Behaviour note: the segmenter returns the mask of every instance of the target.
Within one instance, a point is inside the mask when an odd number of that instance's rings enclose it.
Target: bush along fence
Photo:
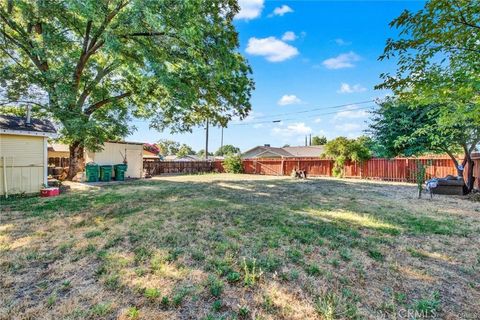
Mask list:
[[[425,178],[441,177],[458,174],[457,173],[450,158],[396,158],[392,159],[376,158],[371,159],[362,163],[352,162],[348,162],[344,165],[343,172],[343,177],[348,178],[354,178],[417,183],[419,163],[425,167]],[[243,172],[247,174],[273,175],[282,176],[289,176],[294,169],[301,170],[306,170],[307,176],[318,177],[329,177],[333,176],[333,160],[314,158],[288,158],[284,159],[243,159]],[[222,161],[159,161],[161,160],[150,161],[144,160],[144,169],[151,175],[156,175],[164,173],[187,173],[210,172],[225,172]],[[477,178],[476,183],[476,188],[479,188],[480,165],[480,155],[475,160],[474,174]],[[465,173],[470,169],[466,168]]]

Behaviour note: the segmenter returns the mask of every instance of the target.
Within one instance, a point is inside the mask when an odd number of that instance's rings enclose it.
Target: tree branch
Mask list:
[[[121,94],[116,96],[110,97],[106,99],[99,101],[91,105],[85,110],[85,114],[87,115],[91,115],[92,113],[100,108],[105,105],[112,102],[120,100],[131,95],[130,91],[125,93]]]
[[[77,107],[82,107],[90,93],[93,89],[105,76],[109,74],[115,69],[112,63],[106,67],[105,68],[98,71],[96,76],[92,81],[92,82],[87,85],[81,94],[77,102]]]
[[[79,86],[81,76],[84,69],[90,57],[99,49],[103,46],[105,40],[99,39],[107,27],[114,18],[130,1],[125,1],[118,4],[114,10],[107,14],[102,23],[90,40],[89,41],[92,25],[92,21],[87,22],[83,49],[78,61],[73,75],[73,79],[74,89],[77,90]]]

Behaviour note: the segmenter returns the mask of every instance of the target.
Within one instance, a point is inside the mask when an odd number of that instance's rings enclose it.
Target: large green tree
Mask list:
[[[178,150],[176,154],[179,158],[182,158],[189,155],[194,155],[196,154],[194,150],[189,146],[186,144],[182,144]]]
[[[459,140],[453,137],[464,136],[461,140],[473,142],[469,147],[463,144],[464,162],[472,169],[474,164],[470,156],[477,143],[475,133],[471,128],[480,128],[480,7],[477,1],[463,0],[430,0],[425,3],[424,8],[417,12],[404,11],[399,17],[392,21],[390,25],[400,30],[398,39],[389,39],[381,59],[395,58],[399,66],[394,74],[385,73],[381,75],[384,81],[377,88],[393,90],[397,98],[413,109],[428,106],[431,115],[431,109],[435,107],[435,130],[451,136],[453,140],[448,144],[456,144]],[[430,149],[436,146],[430,144]],[[469,177],[469,184],[473,183]]]
[[[238,154],[240,153],[240,149],[239,148],[232,145],[225,145],[221,147],[215,152],[215,156],[224,156],[230,154]]]
[[[180,148],[180,143],[177,142],[172,140],[166,139],[162,139],[157,142],[156,146],[157,146],[159,150],[159,154],[163,156],[173,155],[177,154]]]
[[[390,26],[399,30],[399,39],[388,39],[384,53],[380,56],[381,60],[395,58],[399,64],[395,74],[385,73],[381,75],[384,81],[378,88],[393,89],[398,96],[416,100],[421,102],[446,104],[463,107],[465,112],[477,112],[480,101],[479,93],[480,73],[480,7],[477,1],[465,0],[428,0],[423,9],[416,12],[406,10],[397,18],[391,22]],[[477,113],[477,121],[480,115]]]
[[[457,118],[457,122],[450,125],[442,121],[440,115],[442,108],[436,105],[413,106],[401,101],[393,99],[389,99],[381,104],[379,108],[373,112],[370,128],[376,146],[380,146],[380,152],[382,156],[390,157],[399,156],[415,156],[432,153],[441,153],[449,155],[458,171],[458,175],[463,177],[463,170],[476,146],[480,141],[480,127],[469,121],[462,121],[462,117]],[[469,169],[466,183],[469,191],[474,187],[473,171]],[[463,155],[463,161],[459,162],[458,155]]]
[[[212,125],[225,125],[233,117],[245,117],[250,109],[249,99],[253,84],[250,75],[251,71],[245,60],[238,52],[238,37],[232,22],[239,9],[236,0],[53,0],[0,0],[0,83],[4,90],[2,104],[27,104],[40,106],[52,118],[60,123],[63,140],[70,145],[70,179],[80,170],[84,148],[95,150],[101,148],[104,141],[123,137],[135,128],[128,123],[132,116],[151,119],[150,126],[162,130],[168,127],[173,131],[187,131],[208,119]]]
[[[313,136],[312,139],[312,145],[314,146],[318,146],[325,145],[327,142],[327,138],[324,136]]]

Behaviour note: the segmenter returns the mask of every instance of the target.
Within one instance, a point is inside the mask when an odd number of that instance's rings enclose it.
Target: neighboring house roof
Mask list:
[[[320,157],[320,156],[324,151],[324,146],[301,146],[297,147],[284,147],[283,149],[295,157]]]
[[[288,147],[283,147],[283,148],[263,146],[257,146],[243,153],[242,156],[244,158],[256,158],[281,157],[285,158],[298,157],[320,157],[324,150],[324,146],[310,146]]]
[[[156,154],[144,149],[143,152],[143,158],[153,158],[158,159],[160,158],[159,155]]]
[[[70,152],[69,147],[68,145],[63,144],[59,144],[53,143],[48,145],[48,151],[59,152]]]
[[[56,134],[57,131],[51,121],[44,119],[31,119],[30,124],[26,124],[26,119],[25,117],[10,115],[0,115],[0,129],[4,132],[33,133],[43,133]]]

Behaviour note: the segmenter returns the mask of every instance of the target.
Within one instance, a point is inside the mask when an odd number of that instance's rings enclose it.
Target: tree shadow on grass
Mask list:
[[[374,261],[382,262],[389,253],[384,249],[390,247],[396,236],[407,233],[422,235],[437,234],[457,234],[457,230],[470,230],[465,226],[453,225],[453,219],[440,214],[435,218],[419,212],[411,212],[402,207],[392,206],[387,197],[375,191],[361,193],[372,184],[365,186],[342,181],[293,181],[289,180],[255,181],[222,180],[209,182],[187,181],[139,181],[124,185],[108,186],[94,192],[73,192],[51,199],[17,199],[6,204],[8,211],[1,224],[10,225],[4,232],[14,243],[19,234],[33,235],[31,242],[12,249],[5,248],[7,277],[38,269],[40,265],[54,265],[55,261],[91,261],[91,267],[85,277],[93,277],[107,286],[119,285],[116,276],[124,269],[153,269],[155,252],[164,252],[163,262],[179,268],[184,267],[216,275],[226,282],[236,273],[243,276],[246,268],[251,268],[254,264],[263,271],[266,278],[272,280],[274,275],[289,270],[300,270],[308,275],[326,275],[343,264],[348,265],[352,259],[350,250],[358,250]],[[56,246],[53,233],[35,257],[27,247],[36,245],[35,233],[38,226],[70,218],[78,219],[65,233],[82,230],[72,241],[90,243],[82,248]],[[7,290],[26,293],[33,292],[41,278],[27,278]],[[110,269],[105,257],[118,252],[135,257],[119,267]],[[324,255],[328,265],[317,265],[319,255]],[[45,291],[38,299],[45,301],[54,289]],[[26,217],[33,220],[27,227],[19,217]],[[329,276],[337,281],[346,275],[340,273]],[[52,287],[61,288],[60,279],[55,279]],[[311,303],[320,292],[312,292],[310,297]],[[138,296],[135,288],[131,287],[129,295]],[[242,287],[241,283],[233,282],[232,287]],[[92,232],[92,228],[101,228],[101,232]],[[290,284],[285,286],[286,290],[293,290]],[[362,276],[356,273],[353,278]]]

